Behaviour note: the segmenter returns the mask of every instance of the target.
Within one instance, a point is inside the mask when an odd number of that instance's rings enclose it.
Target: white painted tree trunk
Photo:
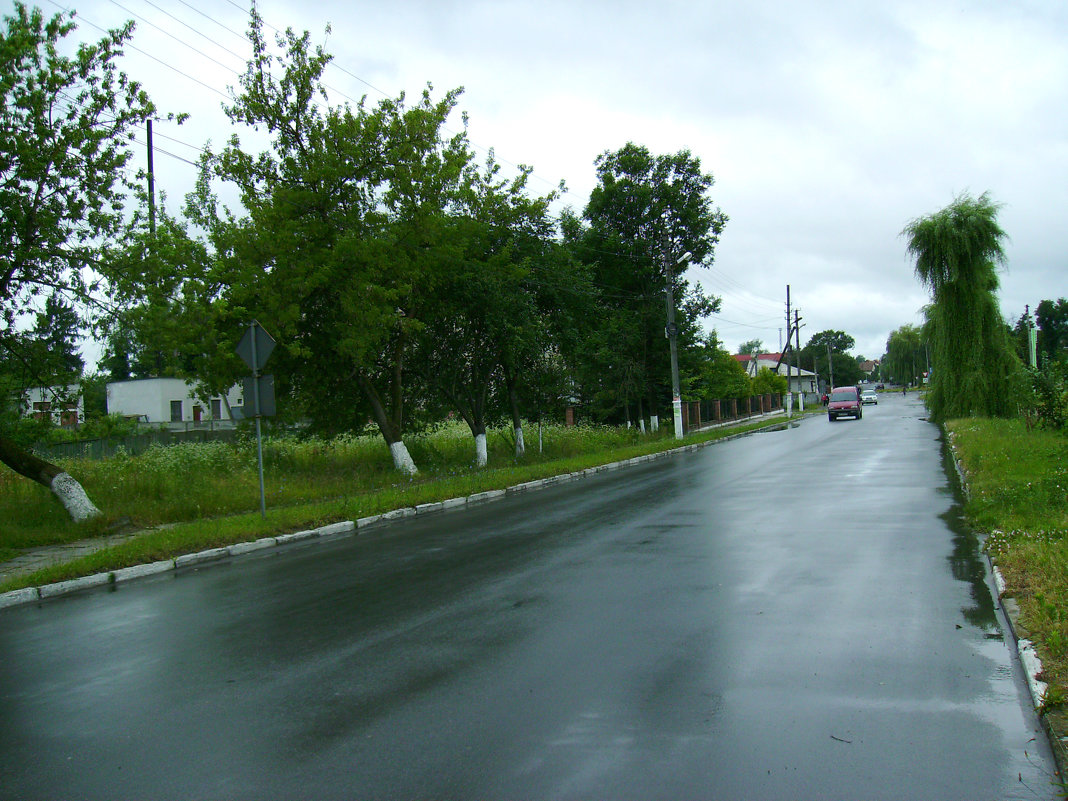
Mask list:
[[[390,449],[395,469],[396,469],[408,475],[414,475],[419,472],[403,441],[399,441],[390,444]]]
[[[639,419],[639,428],[641,433],[644,434],[646,433],[646,427],[644,418]]]
[[[477,467],[484,467],[488,464],[487,441],[485,433],[480,433],[475,436],[476,464]]]
[[[60,501],[75,522],[81,522],[101,515],[100,510],[95,507],[78,481],[65,472],[61,472],[52,479],[50,488],[53,493]]]
[[[522,427],[517,427],[514,429],[515,433],[515,439],[516,443],[515,450],[515,454],[518,459],[525,454],[525,445]]]
[[[659,427],[659,419],[657,415],[651,415],[650,420],[650,428],[652,433],[658,432]]]

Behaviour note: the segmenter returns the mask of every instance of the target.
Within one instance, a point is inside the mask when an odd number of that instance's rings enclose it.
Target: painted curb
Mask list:
[[[219,560],[229,556],[229,550],[225,547],[219,547],[180,556],[175,558],[174,563],[176,569]]]
[[[0,594],[0,608],[28,603],[35,601],[39,599],[39,589],[36,587],[29,587]]]
[[[171,559],[123,568],[113,571],[111,575],[114,582],[119,583],[147,576],[160,574],[166,572],[170,572],[175,569],[174,560]]]
[[[79,591],[85,589],[101,586],[111,582],[111,572],[107,573],[100,573],[43,586],[39,588],[40,594],[42,599]]]
[[[274,537],[266,537],[249,542],[241,543],[236,543],[228,547],[231,556],[235,556],[277,546],[277,539]]]

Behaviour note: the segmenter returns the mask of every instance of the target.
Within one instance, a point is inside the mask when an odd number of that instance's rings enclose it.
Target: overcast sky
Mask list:
[[[1068,181],[1068,4],[1062,0],[870,2],[713,1],[541,0],[534,2],[427,0],[263,1],[259,11],[269,26],[307,30],[336,57],[325,78],[333,101],[377,100],[404,91],[414,96],[430,81],[437,97],[449,88],[465,87],[458,107],[470,114],[469,139],[507,163],[532,165],[540,194],[566,181],[565,203],[581,212],[594,185],[594,158],[631,140],[660,155],[688,148],[715,177],[712,199],[730,218],[710,269],[692,269],[688,277],[723,300],[721,313],[706,320],[731,350],[755,337],[777,351],[784,326],[786,286],[803,319],[802,342],[823,329],[844,330],[858,342],[854,354],[878,359],[893,328],[920,321],[927,296],[917,282],[900,232],[911,219],[938,211],[961,193],[987,193],[1003,207],[999,220],[1010,237],[1000,296],[1003,315],[1013,320],[1042,299],[1066,296]],[[143,83],[161,110],[191,113],[185,126],[157,122],[155,173],[173,212],[193,183],[197,150],[208,139],[220,145],[232,132],[220,106],[247,57],[247,3],[224,0],[86,0],[72,5],[43,2],[47,14],[72,6],[78,12],[79,38],[98,39],[100,30],[133,18],[138,26],[124,68]]]

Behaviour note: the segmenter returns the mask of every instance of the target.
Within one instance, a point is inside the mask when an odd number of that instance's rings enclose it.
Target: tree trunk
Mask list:
[[[371,405],[373,416],[382,436],[390,451],[395,469],[410,475],[418,474],[418,470],[403,441],[400,433],[400,429],[389,416],[376,390],[369,380],[363,373],[358,373],[357,381]]]
[[[523,431],[519,408],[515,377],[506,373],[506,379],[507,391],[515,436],[515,455],[517,459],[523,457],[525,453],[525,445],[523,435]]]
[[[48,488],[59,500],[75,522],[82,522],[101,515],[101,513],[90,500],[79,482],[58,467],[37,457],[6,438],[0,437],[0,461],[19,474]]]

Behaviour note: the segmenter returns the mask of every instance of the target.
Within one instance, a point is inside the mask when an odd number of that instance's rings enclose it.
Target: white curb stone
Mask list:
[[[319,530],[306,530],[275,536],[278,545],[316,538],[320,536]]]
[[[442,511],[445,505],[441,502],[431,502],[429,503],[419,504],[415,507],[416,513],[420,515],[425,514]]]
[[[443,508],[446,510],[462,507],[467,505],[468,501],[467,497],[462,497],[458,498],[448,499],[443,502]]]
[[[323,537],[350,533],[355,531],[357,527],[355,521],[341,521],[341,522],[325,525],[318,529],[319,536]]]
[[[41,598],[52,597],[85,589],[104,585],[110,583],[111,579],[110,573],[99,573],[93,575],[69,580],[43,586],[39,588]]]
[[[137,565],[112,571],[113,578],[116,583],[146,576],[153,575],[174,570],[174,560],[163,560],[145,564]]]
[[[506,490],[491,490],[472,494],[467,497],[468,503],[471,504],[494,500],[506,496]]]
[[[267,548],[273,547],[277,545],[277,539],[274,537],[266,537],[250,542],[236,543],[228,547],[230,555],[235,556]]]
[[[360,518],[356,521],[356,525],[357,529],[360,529],[378,522],[382,517],[382,515],[374,515],[371,516]]]
[[[7,592],[0,595],[0,608],[32,602],[39,599],[38,587],[31,587]]]
[[[411,507],[405,507],[382,514],[381,519],[385,520],[392,520],[404,518],[412,516],[416,514],[415,508]]]
[[[1022,639],[1017,642],[1020,656],[1035,708],[1041,707],[1044,701],[1048,687],[1048,683],[1041,681],[1036,677],[1042,673],[1042,664],[1033,647],[1032,643],[1026,639]]]
[[[227,547],[220,547],[177,557],[174,561],[176,569],[205,562],[213,561],[225,558],[230,555]]]

